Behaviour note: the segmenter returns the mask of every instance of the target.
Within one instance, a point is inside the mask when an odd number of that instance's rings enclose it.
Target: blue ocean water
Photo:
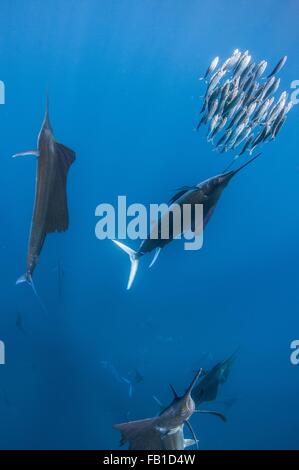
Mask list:
[[[125,290],[129,269],[128,258],[109,241],[99,241],[95,236],[95,207],[102,202],[115,203],[118,195],[126,195],[129,202],[166,202],[177,187],[197,183],[222,171],[231,157],[214,153],[203,132],[192,132],[198,119],[202,86],[198,79],[214,56],[228,57],[235,48],[248,49],[255,60],[267,59],[273,66],[284,53],[289,59],[281,74],[281,89],[289,89],[292,80],[298,79],[298,3],[294,0],[229,1],[188,0],[51,0],[2,0],[0,26],[2,37],[0,52],[1,77],[6,87],[6,104],[0,106],[1,206],[1,293],[0,338],[6,345],[6,365],[0,367],[0,447],[4,449],[118,449],[119,435],[112,427],[114,423],[153,416],[159,409],[152,396],[167,404],[171,399],[168,383],[173,383],[179,392],[185,389],[198,366],[208,368],[239,348],[238,357],[227,383],[221,389],[219,400],[236,399],[224,423],[211,416],[196,415],[191,419],[202,449],[250,449],[299,448],[298,433],[299,410],[298,405],[299,366],[290,365],[290,342],[299,337],[298,198],[299,162],[297,137],[299,117],[296,105],[276,141],[264,147],[263,156],[236,177],[226,189],[205,232],[203,250],[186,253],[178,241],[165,248],[153,269],[148,271],[149,257],[143,260],[131,292]],[[15,286],[15,280],[24,272],[28,237],[34,196],[35,158],[11,159],[13,153],[34,149],[44,113],[46,92],[50,101],[50,116],[56,138],[76,151],[77,157],[68,178],[70,227],[67,233],[48,236],[33,279],[47,309],[44,313],[28,285]],[[129,397],[127,385],[102,365],[105,360],[123,377],[136,368],[144,378]]]

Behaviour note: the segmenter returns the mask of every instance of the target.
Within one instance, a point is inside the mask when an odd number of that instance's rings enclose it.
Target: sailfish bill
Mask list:
[[[66,231],[69,224],[69,220],[66,188],[68,171],[75,159],[75,152],[64,145],[56,141],[54,137],[49,118],[48,103],[47,99],[45,117],[38,137],[37,150],[17,154],[13,157],[31,155],[35,155],[37,159],[36,182],[36,191],[28,247],[26,269],[25,273],[17,280],[17,284],[24,282],[30,284],[36,294],[32,278],[36,266],[47,234],[57,232]]]

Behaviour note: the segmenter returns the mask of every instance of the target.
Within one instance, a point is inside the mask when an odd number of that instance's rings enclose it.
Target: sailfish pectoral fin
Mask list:
[[[23,156],[32,156],[39,157],[39,151],[37,150],[30,150],[32,151],[28,151],[19,153],[13,155],[12,158],[15,158]]]
[[[46,215],[45,232],[49,233],[57,231],[63,231],[67,230],[69,222],[67,202],[67,195],[66,190],[68,170],[75,159],[75,154],[73,151],[62,144],[56,142],[54,143],[55,161],[55,170],[51,184],[49,202]]]
[[[185,423],[192,435],[192,436],[194,443],[195,445],[196,443],[196,447],[197,449],[199,448],[198,445],[198,440],[194,431],[189,421],[185,421]]]
[[[155,252],[155,254],[152,261],[151,262],[149,266],[150,269],[155,263],[160,253],[161,249],[162,248],[158,247]]]
[[[223,422],[227,422],[227,420],[226,416],[222,413],[212,410],[197,410],[194,412],[204,414],[208,414],[216,416],[222,420]]]

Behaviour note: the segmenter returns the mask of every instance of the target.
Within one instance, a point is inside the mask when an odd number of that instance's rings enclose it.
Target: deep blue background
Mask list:
[[[0,107],[1,249],[0,339],[6,342],[7,365],[0,367],[0,448],[118,448],[119,437],[111,424],[125,420],[128,410],[135,419],[151,416],[158,411],[153,394],[166,404],[171,399],[167,384],[171,382],[182,392],[198,366],[208,367],[240,347],[239,357],[228,382],[222,389],[221,398],[238,398],[225,424],[210,416],[194,416],[192,422],[203,448],[299,448],[298,431],[299,412],[298,405],[299,367],[291,366],[289,344],[299,336],[298,198],[299,194],[298,110],[295,106],[277,141],[265,146],[264,155],[229,184],[205,233],[204,248],[198,252],[185,252],[178,241],[166,248],[153,270],[146,269],[151,258],[144,259],[131,292],[125,290],[129,267],[128,258],[108,241],[100,242],[94,237],[95,207],[101,202],[115,202],[117,195],[127,194],[129,202],[164,202],[178,186],[196,183],[223,170],[230,156],[213,154],[202,133],[193,132],[198,116],[202,86],[197,80],[215,54],[224,59],[236,48],[249,50],[256,62],[266,57],[273,66],[284,53],[290,58],[281,74],[283,89],[288,89],[291,81],[298,78],[298,1],[126,0],[1,0],[0,79],[6,83],[6,105]],[[71,223],[67,234],[48,236],[34,280],[49,313],[44,314],[28,286],[15,286],[15,279],[23,273],[34,193],[35,163],[32,157],[12,161],[11,154],[34,148],[44,112],[46,91],[50,98],[50,116],[57,139],[77,151],[77,160],[70,171],[68,188]],[[100,363],[109,360],[123,376],[136,366],[144,377],[144,383],[135,386],[132,401],[128,397],[126,386],[113,379]],[[61,298],[58,291],[57,264],[62,264],[64,273]],[[18,317],[22,317],[24,332],[15,325]]]

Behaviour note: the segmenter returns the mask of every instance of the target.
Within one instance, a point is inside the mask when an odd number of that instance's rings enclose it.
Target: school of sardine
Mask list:
[[[201,110],[201,118],[197,126],[197,130],[203,125],[209,125],[207,140],[213,144],[216,151],[222,153],[230,151],[236,151],[235,159],[247,152],[251,153],[259,146],[276,138],[286,120],[288,113],[292,107],[292,103],[289,99],[288,94],[285,90],[277,97],[277,92],[280,85],[280,79],[275,76],[286,64],[287,56],[283,56],[269,74],[265,75],[267,61],[263,60],[258,63],[253,62],[248,50],[240,52],[237,48],[231,56],[221,65],[218,57],[213,59],[205,74],[200,80],[204,80],[207,85]]]

